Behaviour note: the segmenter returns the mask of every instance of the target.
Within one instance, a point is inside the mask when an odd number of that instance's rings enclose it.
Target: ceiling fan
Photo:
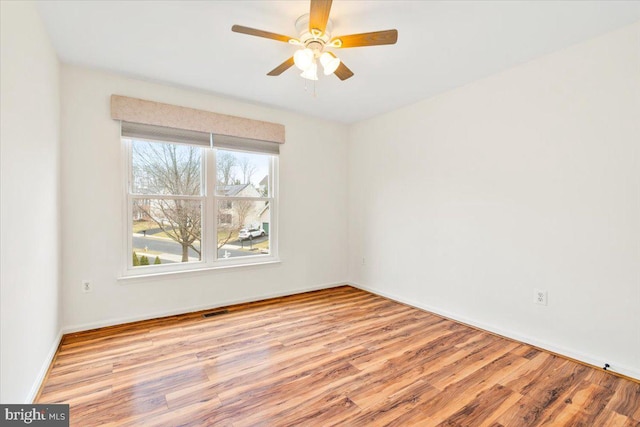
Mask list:
[[[278,76],[295,64],[302,71],[301,77],[311,80],[318,80],[317,73],[318,69],[317,62],[321,63],[325,75],[334,74],[343,81],[355,75],[334,53],[327,49],[336,48],[334,49],[396,44],[398,33],[396,29],[335,37],[331,37],[332,23],[329,17],[332,0],[310,0],[310,13],[300,16],[295,24],[299,37],[295,38],[279,34],[234,24],[231,31],[276,40],[301,47],[289,58],[268,73],[269,76]]]

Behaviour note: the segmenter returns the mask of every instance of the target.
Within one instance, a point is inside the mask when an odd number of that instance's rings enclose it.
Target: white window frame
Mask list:
[[[219,150],[244,152],[269,156],[269,195],[265,197],[235,197],[216,195],[216,157],[217,148],[201,147],[202,171],[201,196],[161,196],[133,193],[133,179],[132,138],[121,137],[126,178],[124,182],[123,218],[125,226],[121,278],[129,278],[199,271],[222,268],[249,266],[279,262],[278,250],[278,182],[279,156],[256,152],[222,148]],[[132,262],[133,244],[133,199],[158,199],[158,198],[201,200],[201,261],[196,261],[157,265],[139,266],[134,267]],[[218,257],[217,242],[217,203],[222,200],[261,201],[269,201],[269,254],[254,254],[238,257],[222,258]],[[156,143],[168,143],[140,138],[134,140]],[[153,254],[149,258],[152,263]]]

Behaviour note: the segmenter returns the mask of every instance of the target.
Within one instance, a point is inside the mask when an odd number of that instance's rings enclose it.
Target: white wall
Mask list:
[[[34,5],[29,2],[4,2],[0,3],[0,65],[0,139],[1,207],[0,234],[1,238],[0,275],[0,403],[26,403],[33,398],[59,340],[60,323],[59,316],[59,165],[59,64]]]
[[[640,379],[640,22],[634,25],[541,58],[426,101],[353,125],[349,143],[349,272],[351,282],[382,294],[599,365],[609,362],[614,369]],[[548,291],[548,306],[533,305],[534,287]]]
[[[78,67],[65,65],[62,69],[62,217],[64,330],[84,329],[113,323],[258,299],[344,283],[347,276],[347,185],[347,127],[337,124],[190,90],[141,81]],[[118,123],[110,118],[110,97],[112,93],[284,124],[286,128],[286,142],[281,149],[280,174],[279,245],[281,264],[221,270],[159,278],[119,281],[124,234],[122,215],[122,184],[124,177]],[[81,293],[81,280],[93,281],[94,292]]]

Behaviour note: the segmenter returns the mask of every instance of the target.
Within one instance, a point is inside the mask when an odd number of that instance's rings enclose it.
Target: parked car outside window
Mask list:
[[[239,232],[238,238],[240,241],[245,240],[251,240],[256,237],[261,237],[267,235],[261,226],[252,226],[247,228],[242,228]]]

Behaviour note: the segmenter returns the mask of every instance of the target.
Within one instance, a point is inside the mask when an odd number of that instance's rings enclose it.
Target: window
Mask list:
[[[276,247],[277,170],[278,160],[276,154],[256,148],[255,140],[250,148],[239,143],[238,150],[232,149],[236,141],[225,139],[217,146],[213,136],[213,148],[203,140],[196,142],[179,134],[158,135],[138,126],[132,131],[123,123],[123,142],[126,154],[128,175],[126,197],[127,243],[125,276],[264,262],[277,259]]]
[[[273,170],[273,156],[257,153],[238,152],[219,149],[216,152],[216,182],[215,195],[218,220],[216,249],[219,259],[250,257],[259,254],[270,254],[271,207],[273,203],[273,190],[269,184],[272,180]]]

